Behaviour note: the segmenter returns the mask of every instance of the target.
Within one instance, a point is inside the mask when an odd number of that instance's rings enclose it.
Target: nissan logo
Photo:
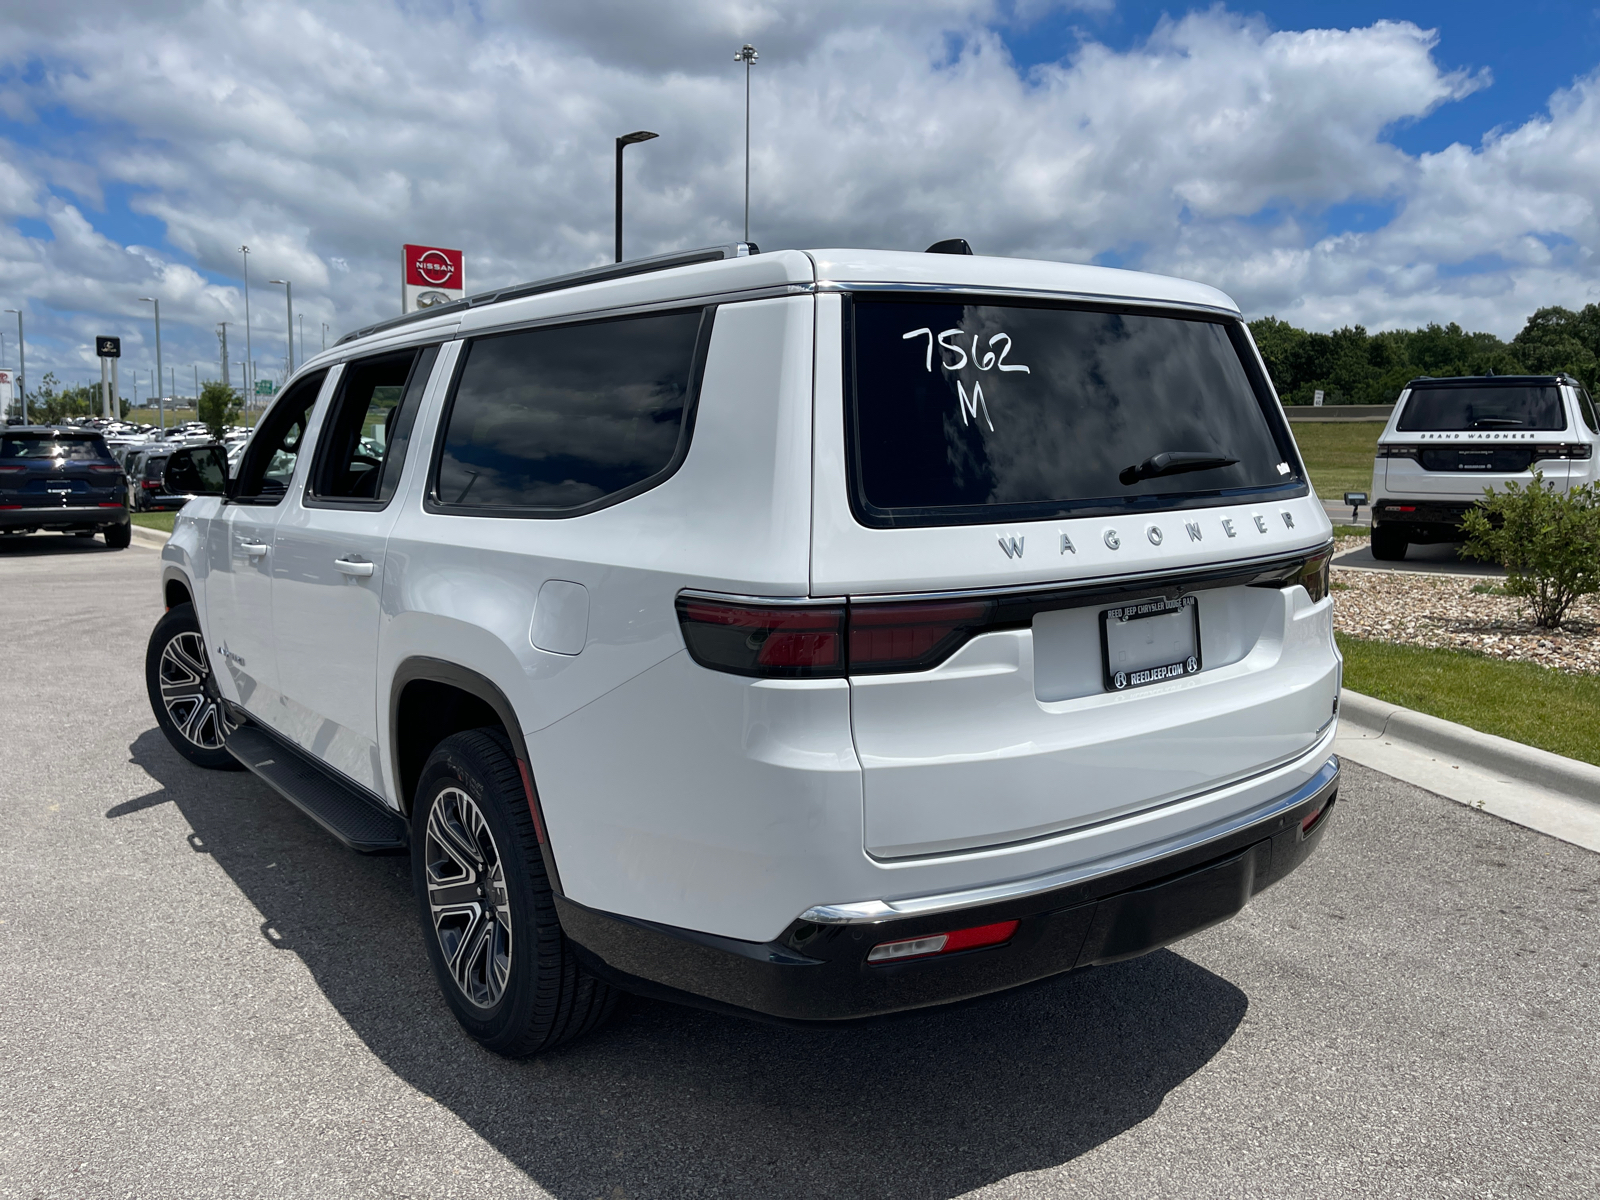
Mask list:
[[[428,250],[419,255],[414,264],[414,269],[427,282],[435,286],[446,286],[455,273],[454,264],[438,250]]]

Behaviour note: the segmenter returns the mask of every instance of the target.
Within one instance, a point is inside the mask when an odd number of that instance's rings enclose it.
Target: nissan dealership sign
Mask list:
[[[408,244],[403,246],[403,312],[407,313],[440,305],[463,297],[465,293],[463,251],[457,250]]]

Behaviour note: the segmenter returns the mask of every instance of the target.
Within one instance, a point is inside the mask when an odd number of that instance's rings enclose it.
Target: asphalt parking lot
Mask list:
[[[145,636],[159,613],[156,552],[40,538],[0,546],[0,641],[6,661],[0,735],[4,870],[0,877],[0,1195],[22,1197],[762,1197],[1591,1197],[1600,1192],[1600,857],[1352,765],[1322,851],[1233,922],[1146,957],[959,1009],[835,1031],[793,1031],[637,1000],[595,1037],[521,1064],[487,1055],[459,1033],[428,975],[403,859],[354,857],[248,775],[199,772],[169,750],[146,707],[142,677]]]

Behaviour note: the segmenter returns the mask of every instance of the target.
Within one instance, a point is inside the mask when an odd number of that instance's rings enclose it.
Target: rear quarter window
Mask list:
[[[442,510],[528,516],[571,516],[634,496],[667,478],[683,459],[692,429],[694,393],[714,312],[696,309],[578,324],[546,327],[477,338],[464,347],[435,468],[430,504]]]
[[[1272,494],[1305,493],[1299,458],[1237,322],[1184,314],[1099,308],[856,296],[850,306],[852,499],[857,518],[869,526],[936,525],[1168,510]]]

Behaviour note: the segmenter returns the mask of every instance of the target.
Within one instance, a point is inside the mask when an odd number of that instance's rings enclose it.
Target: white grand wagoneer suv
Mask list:
[[[1327,588],[1331,530],[1237,307],[1209,286],[1111,269],[940,253],[753,251],[740,246],[617,265],[473,298],[359,330],[304,366],[263,418],[232,480],[216,447],[179,450],[166,468],[173,485],[194,493],[162,555],[166,612],[151,640],[146,671],[153,708],[172,745],[203,767],[246,766],[355,850],[410,850],[424,940],[447,1000],[468,1032],[502,1054],[530,1054],[595,1026],[621,989],[781,1021],[838,1021],[953,1001],[1144,953],[1228,917],[1307,857],[1327,827],[1340,772],[1332,753],[1341,674]]]
[[[1375,559],[1403,560],[1409,545],[1462,540],[1461,522],[1467,511],[1483,500],[1486,489],[1501,490],[1510,482],[1529,487],[1537,470],[1546,485],[1562,491],[1600,480],[1600,426],[1589,394],[1575,378],[1564,376],[1498,376],[1414,379],[1402,392],[1379,441],[1374,465],[1371,550]]]

